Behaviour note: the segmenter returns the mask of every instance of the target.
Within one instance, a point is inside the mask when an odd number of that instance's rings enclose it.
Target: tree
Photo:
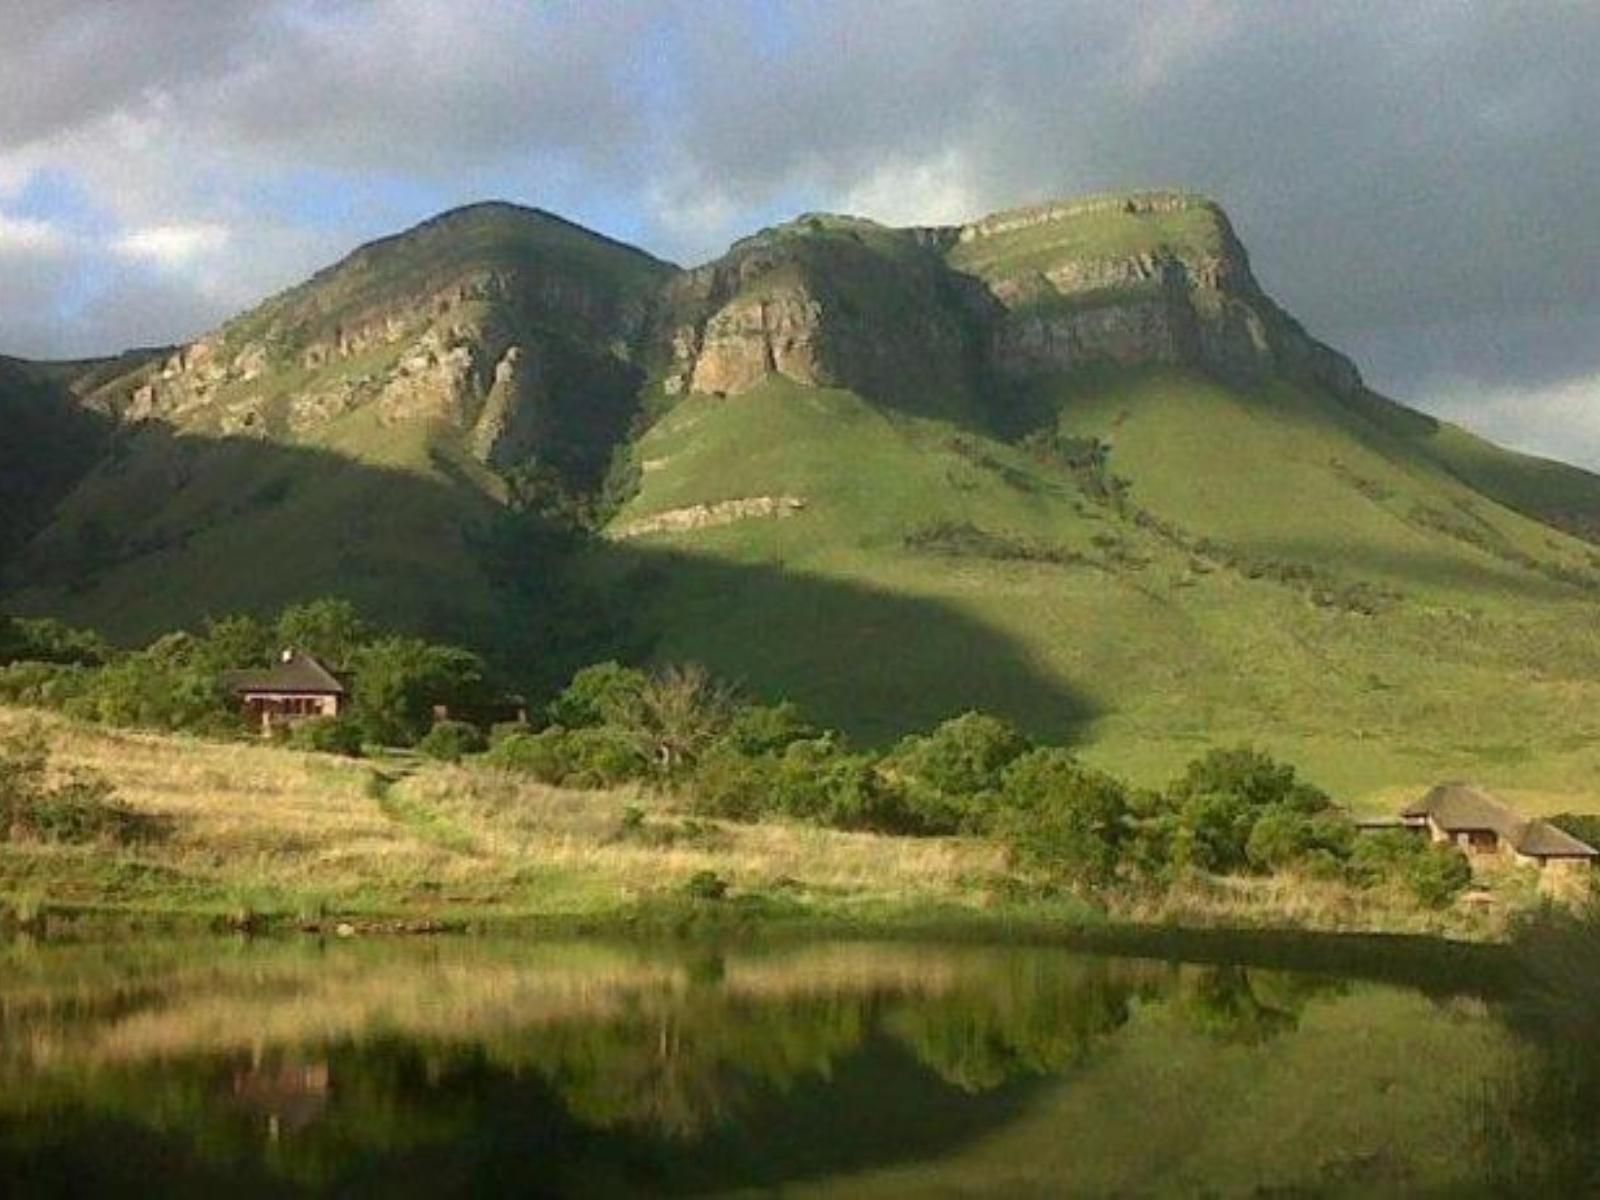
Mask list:
[[[728,730],[734,708],[733,690],[697,663],[684,666],[669,666],[645,678],[643,685],[622,698],[616,717],[609,722],[634,741],[642,755],[668,777],[694,765],[700,755]]]
[[[1004,773],[999,831],[1019,862],[1076,883],[1103,884],[1114,878],[1132,834],[1127,790],[1117,779],[1083,765],[1070,752],[1058,747],[1036,749],[1016,759]]]
[[[887,772],[904,783],[908,803],[922,813],[931,827],[947,826],[949,831],[964,827],[982,828],[990,821],[1003,770],[1029,750],[1030,743],[1014,726],[997,717],[972,710],[942,723],[928,735],[904,738],[885,764]]]
[[[552,724],[572,729],[623,722],[644,688],[647,678],[643,672],[609,661],[583,668],[574,675],[570,684],[547,708],[547,714]]]
[[[1169,789],[1170,796],[1179,804],[1198,795],[1228,796],[1251,808],[1284,806],[1309,814],[1328,807],[1328,797],[1319,789],[1298,779],[1295,768],[1253,748],[1242,746],[1230,749],[1216,749],[1191,762]]]
[[[487,701],[488,691],[483,663],[477,655],[458,647],[434,644],[407,637],[388,637],[364,646],[355,659],[354,716],[370,740],[393,745],[412,745],[423,736],[432,724],[434,706],[443,705],[453,709],[469,708]]]
[[[217,670],[254,666],[269,661],[277,649],[274,631],[254,617],[247,615],[233,615],[207,621],[204,636],[204,655]]]
[[[279,648],[291,647],[312,655],[335,667],[348,667],[354,662],[359,652],[372,639],[371,631],[354,606],[347,600],[329,597],[315,600],[286,608],[277,619],[276,632]]]

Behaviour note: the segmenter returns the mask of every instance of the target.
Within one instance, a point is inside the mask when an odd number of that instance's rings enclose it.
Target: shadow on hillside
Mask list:
[[[128,645],[229,612],[271,613],[292,602],[325,595],[345,596],[380,623],[473,646],[536,694],[556,685],[578,666],[610,657],[700,661],[763,699],[794,698],[818,720],[870,739],[886,739],[974,707],[1001,713],[1038,734],[1067,740],[1093,715],[1083,698],[1035,668],[1010,639],[943,604],[789,571],[778,565],[744,565],[630,544],[589,542],[574,556],[558,537],[507,547],[504,511],[469,485],[448,476],[365,465],[333,453],[252,439],[179,436],[163,425],[129,429],[20,555],[6,582],[0,608],[93,626]]]

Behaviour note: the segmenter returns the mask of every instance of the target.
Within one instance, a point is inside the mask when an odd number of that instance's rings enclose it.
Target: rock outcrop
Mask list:
[[[739,395],[776,376],[806,386],[847,388],[902,411],[985,422],[1013,385],[1099,363],[1188,365],[1249,385],[1275,373],[1325,386],[1342,397],[1366,394],[1359,373],[1346,358],[1311,338],[1261,290],[1225,214],[1212,202],[1184,193],[1154,192],[1083,200],[1003,213],[960,227],[894,229],[850,217],[808,216],[742,240],[714,262],[685,272],[539,212],[494,204],[459,210],[370,246],[204,338],[176,350],[101,405],[129,421],[158,420],[194,431],[313,442],[350,415],[365,411],[379,427],[424,421],[455,432],[468,452],[493,469],[506,471],[537,458],[592,486],[634,414],[647,373],[665,393]]]
[[[405,234],[363,247],[347,259],[200,340],[174,351],[116,410],[129,421],[157,420],[193,431],[313,442],[348,414],[366,410],[380,427],[422,422],[457,431],[469,451],[495,469],[509,469],[537,454],[578,471],[589,485],[624,431],[643,376],[634,363],[658,289],[674,268],[540,212],[486,204],[444,215]]]
[[[968,404],[994,382],[1072,371],[1093,363],[1190,365],[1248,385],[1276,372],[1350,394],[1364,389],[1350,361],[1312,339],[1258,287],[1245,252],[1220,207],[1186,193],[1156,192],[1097,198],[999,214],[962,227],[895,230],[848,218],[807,217],[740,242],[721,260],[680,276],[668,286],[665,391],[740,394],[773,375],[814,386],[840,386],[915,408],[950,407],[952,393],[964,393]]]
[[[666,511],[614,526],[608,535],[615,540],[626,540],[655,534],[683,532],[723,526],[751,518],[785,518],[797,515],[805,510],[806,503],[803,498],[791,496],[757,496],[695,505]]]

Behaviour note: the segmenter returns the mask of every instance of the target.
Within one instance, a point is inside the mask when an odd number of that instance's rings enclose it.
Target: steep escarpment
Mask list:
[[[1346,358],[1311,338],[1263,292],[1252,273],[1246,251],[1219,205],[1188,193],[1154,192],[1101,197],[998,214],[945,234],[951,241],[947,259],[953,268],[981,280],[1002,310],[988,333],[995,368],[1012,377],[1069,372],[1097,362],[1124,366],[1177,365],[1197,367],[1231,381],[1254,385],[1274,373],[1350,395],[1362,388],[1359,372]]]
[[[659,284],[674,268],[537,210],[493,203],[450,212],[402,235],[365,246],[325,272],[176,352],[117,411],[125,421],[158,420],[188,431],[314,443],[353,413],[380,429],[422,422],[455,434],[481,463],[505,471],[537,455],[588,485],[628,423],[642,374],[633,362]]]
[[[1233,382],[1252,386],[1279,375],[1355,398],[1365,392],[1358,370],[1343,356],[1314,340],[1258,286],[1243,246],[1217,204],[1187,193],[1153,192],[1110,196],[1007,212],[961,227],[892,229],[850,217],[808,216],[737,243],[725,257],[670,281],[656,331],[667,393],[744,393],[771,376],[820,387],[844,387],[918,412],[995,407],[1007,384],[1099,366],[1191,366]]]
[[[899,408],[951,416],[971,408],[982,367],[982,328],[988,301],[981,288],[948,270],[936,250],[913,232],[890,229],[865,220],[810,215],[742,241],[723,258],[676,278],[667,288],[660,331],[668,346],[665,392],[742,394],[773,375],[815,387],[845,387]]]

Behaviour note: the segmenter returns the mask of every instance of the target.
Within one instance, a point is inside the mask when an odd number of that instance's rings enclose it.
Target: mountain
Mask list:
[[[1600,477],[1505,451],[1371,392],[1350,360],[1314,339],[1262,290],[1227,216],[1204,197],[1161,191],[1100,197],[999,214],[960,228],[894,229],[856,218],[812,214],[738,242],[718,260],[686,271],[537,211],[496,203],[455,211],[368,247],[190,346],[113,372],[35,384],[105,427],[91,467],[65,469],[10,568],[6,607],[61,615],[136,639],[205,615],[342,592],[385,619],[516,655],[533,676],[606,652],[699,659],[763,694],[792,696],[865,738],[882,739],[973,706],[1000,711],[1136,778],[1157,778],[1206,743],[1252,740],[1292,755],[1329,786],[1363,790],[1460,773],[1531,787],[1587,787],[1600,757],[1600,546]]]

